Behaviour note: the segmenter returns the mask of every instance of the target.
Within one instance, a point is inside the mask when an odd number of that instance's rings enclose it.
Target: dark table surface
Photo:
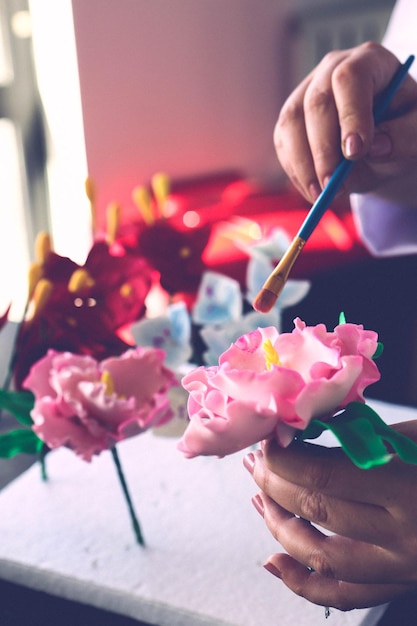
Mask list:
[[[67,600],[61,599],[53,596],[4,581],[0,581],[0,626],[148,626],[142,622],[133,619]]]

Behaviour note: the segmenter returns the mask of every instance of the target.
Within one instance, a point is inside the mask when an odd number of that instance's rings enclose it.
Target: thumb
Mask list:
[[[393,54],[378,44],[368,43],[355,48],[353,53],[342,60],[334,71],[332,77],[333,92],[339,119],[342,150],[346,158],[357,160],[368,154],[375,131],[373,119],[373,111],[375,100],[384,92],[398,68],[400,62]],[[417,96],[417,86],[411,76],[407,75],[395,95],[389,108],[392,117],[398,112],[406,112],[411,103],[415,103]]]
[[[396,160],[413,159],[417,158],[417,109],[407,114],[380,125],[376,130],[368,152],[368,157],[374,160]]]

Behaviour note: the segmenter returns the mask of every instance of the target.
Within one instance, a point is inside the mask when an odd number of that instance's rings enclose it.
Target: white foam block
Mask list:
[[[34,466],[0,493],[0,577],[39,590],[163,626],[231,625],[236,626],[306,626],[326,624],[323,608],[311,604],[287,590],[283,584],[264,570],[261,565],[270,554],[280,549],[249,500],[257,488],[242,465],[243,452],[221,460],[212,458],[184,459],[176,449],[176,440],[147,433],[120,444],[118,450],[147,545],[144,549],[135,543],[128,513],[111,455],[106,451],[87,465],[66,448],[53,452],[47,458],[49,481],[41,482],[39,466]],[[371,626],[369,610],[344,613],[332,611],[331,626],[359,626],[364,619]],[[399,420],[414,414],[401,409]]]

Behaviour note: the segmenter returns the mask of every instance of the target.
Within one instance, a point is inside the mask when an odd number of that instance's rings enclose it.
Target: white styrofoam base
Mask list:
[[[205,458],[185,460],[176,449],[176,439],[157,437],[150,432],[120,444],[118,451],[147,544],[144,549],[135,543],[126,506],[110,452],[105,452],[88,465],[66,449],[53,452],[47,458],[49,481],[42,483],[38,466],[34,466],[0,493],[0,578],[162,626],[232,625],[237,626],[307,626],[325,624],[324,609],[294,595],[261,567],[269,554],[281,550],[250,503],[257,487],[242,465],[243,452],[223,459]],[[367,626],[372,626],[372,611],[337,612],[332,610],[331,626],[359,626],[365,618]],[[409,410],[400,408],[397,421],[415,415]]]

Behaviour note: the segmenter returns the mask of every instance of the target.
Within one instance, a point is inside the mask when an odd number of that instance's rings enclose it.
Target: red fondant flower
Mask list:
[[[202,259],[202,254],[208,242],[210,234],[210,227],[203,227],[180,232],[167,220],[159,220],[142,231],[138,238],[138,250],[160,274],[160,284],[168,293],[173,294],[180,292],[186,292],[193,293],[197,291],[202,274],[207,268]]]
[[[42,265],[42,278],[37,287],[46,286],[46,296],[32,318],[23,323],[17,340],[17,357],[15,365],[15,384],[19,386],[33,364],[45,354],[49,348],[93,356],[99,359],[120,354],[129,347],[116,333],[121,327],[140,318],[145,312],[144,301],[151,285],[151,270],[144,259],[123,250],[116,255],[106,242],[97,242],[93,246],[84,265],[80,266],[69,259],[50,252]]]

